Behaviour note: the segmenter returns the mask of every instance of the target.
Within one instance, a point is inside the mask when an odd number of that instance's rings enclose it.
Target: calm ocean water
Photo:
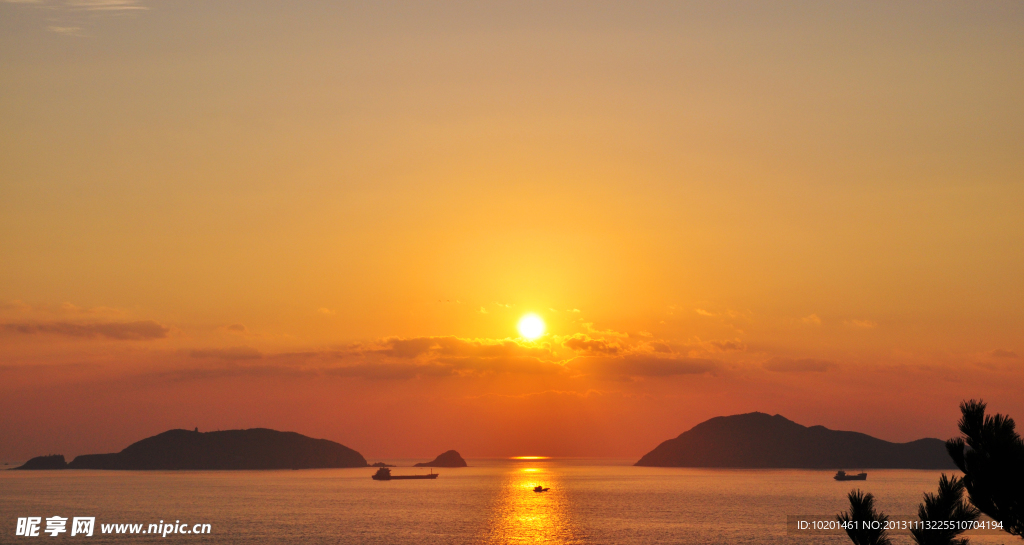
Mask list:
[[[781,470],[704,470],[631,467],[626,461],[564,460],[525,462],[502,460],[468,460],[472,467],[436,470],[442,475],[436,480],[376,482],[370,479],[373,469],[216,472],[0,471],[0,543],[22,543],[72,540],[93,543],[177,542],[186,543],[363,543],[378,544],[517,543],[601,543],[774,544],[851,543],[843,536],[787,536],[786,515],[816,515],[830,518],[847,507],[845,494],[856,486],[875,494],[883,511],[896,514],[914,514],[923,492],[936,490],[939,471],[872,470],[868,482],[836,483],[827,471]],[[188,524],[209,523],[213,532],[208,535],[101,535],[102,523],[158,524],[177,521]],[[33,538],[15,537],[16,518],[29,516],[50,517],[55,515],[69,518],[69,531],[55,539],[46,534]],[[93,537],[69,536],[71,518],[96,516],[96,529]],[[972,537],[972,543],[1014,543],[1008,535]],[[426,471],[400,466],[395,475]],[[537,484],[552,488],[547,494],[531,492]],[[897,543],[911,543],[907,534],[896,539]]]

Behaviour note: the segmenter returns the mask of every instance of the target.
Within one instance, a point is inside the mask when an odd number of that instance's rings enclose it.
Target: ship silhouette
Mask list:
[[[432,469],[430,474],[423,475],[392,475],[389,467],[380,467],[376,473],[372,477],[373,480],[393,480],[416,479],[435,479],[440,475],[433,473]]]

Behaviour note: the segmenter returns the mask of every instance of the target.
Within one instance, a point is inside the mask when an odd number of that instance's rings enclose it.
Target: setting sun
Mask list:
[[[545,323],[540,317],[535,314],[527,314],[520,319],[517,327],[521,336],[529,340],[533,340],[543,335],[545,331]]]

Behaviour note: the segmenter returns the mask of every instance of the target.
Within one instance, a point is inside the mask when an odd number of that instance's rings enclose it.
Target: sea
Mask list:
[[[0,544],[69,541],[97,544],[108,543],[407,544],[412,545],[477,543],[498,544],[808,544],[851,543],[842,531],[800,530],[794,521],[831,521],[848,506],[847,492],[858,488],[874,494],[879,510],[912,518],[925,492],[935,492],[941,471],[870,470],[867,482],[836,482],[831,471],[664,468],[633,467],[631,461],[580,459],[516,460],[468,460],[470,467],[434,469],[441,475],[435,480],[373,481],[374,468],[264,471],[0,471]],[[1022,543],[1006,533],[971,535],[971,544]],[[38,537],[18,536],[18,519],[40,518]],[[427,469],[409,467],[413,462],[397,460],[394,475],[427,473]],[[58,529],[63,518],[65,531],[52,536],[45,531],[51,518]],[[912,543],[909,532],[893,533],[893,543]],[[77,536],[70,536],[75,517],[86,519]],[[94,518],[92,536],[84,535],[87,518]],[[549,488],[546,493],[533,492],[537,485]]]

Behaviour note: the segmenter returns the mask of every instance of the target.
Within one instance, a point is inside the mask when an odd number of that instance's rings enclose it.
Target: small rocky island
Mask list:
[[[821,426],[805,427],[781,416],[755,412],[744,414],[712,418],[661,444],[638,461],[636,466],[677,467],[839,469],[843,468],[955,469],[942,440],[927,438],[905,443],[892,443],[858,432],[832,430]]]
[[[418,463],[414,464],[414,467],[443,467],[447,468],[462,467],[467,467],[467,464],[458,452],[454,450],[449,450],[439,455],[433,460],[429,462]]]
[[[312,438],[293,432],[284,432],[261,428],[204,432],[175,429],[139,441],[117,453],[80,455],[67,464],[62,454],[36,457],[16,469],[28,470],[39,469],[174,470],[241,470],[369,467],[365,458],[356,451],[333,441]]]
[[[31,459],[23,465],[14,469],[40,470],[59,469],[65,469],[67,464],[63,455],[48,455],[44,456],[39,456]]]

